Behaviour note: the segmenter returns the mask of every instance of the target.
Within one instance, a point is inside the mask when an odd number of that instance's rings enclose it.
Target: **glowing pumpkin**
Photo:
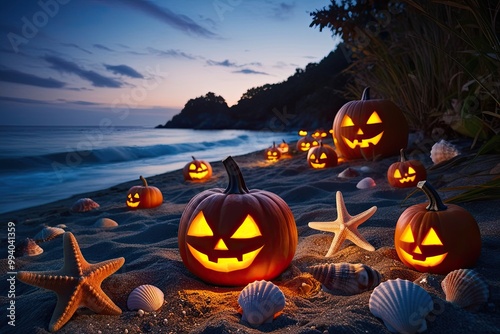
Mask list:
[[[481,240],[480,231],[476,221],[470,213],[461,207],[452,204],[444,205],[437,193],[427,181],[420,181],[417,186],[425,193],[430,203],[425,203],[414,205],[406,209],[400,216],[396,225],[394,240],[396,251],[401,261],[408,267],[419,271],[440,274],[446,274],[456,269],[465,268],[473,266],[480,255],[481,247]]]
[[[426,169],[420,161],[416,160],[407,160],[403,148],[400,151],[400,162],[396,162],[390,165],[388,169],[387,174],[388,183],[392,186],[397,188],[401,188],[412,187],[416,186],[418,182],[426,179],[427,177]]]
[[[223,162],[229,177],[229,183],[226,189],[215,188],[204,191],[192,198],[186,206],[179,223],[178,238],[179,251],[183,262],[190,271],[204,281],[217,285],[238,286],[245,285],[256,280],[270,280],[279,275],[290,263],[294,255],[298,241],[298,235],[293,215],[287,204],[276,194],[261,190],[248,190],[238,166],[232,158],[228,157]]]
[[[205,181],[211,178],[212,174],[212,169],[211,165],[207,162],[203,160],[196,160],[195,157],[192,157],[192,161],[185,165],[183,169],[183,176],[186,181]]]
[[[273,142],[273,146],[269,148],[267,148],[264,152],[264,157],[266,160],[274,162],[279,160],[280,159],[282,154],[280,149],[275,145],[275,142]]]
[[[322,129],[318,129],[311,134],[311,135],[314,139],[319,140],[325,140],[327,138],[328,134],[328,132],[327,132]]]
[[[315,147],[319,145],[319,141],[309,136],[306,136],[298,140],[296,145],[298,151],[307,152],[308,152],[310,148]]]
[[[382,99],[374,100],[370,100],[369,95],[369,86],[364,90],[361,101],[351,101],[342,106],[335,116],[333,124],[333,138],[336,147],[343,156],[347,159],[383,157],[398,154],[400,148],[407,146],[409,129],[407,122],[401,110],[391,101]]]
[[[336,166],[338,164],[338,160],[337,155],[335,151],[332,147],[328,145],[324,145],[322,141],[320,141],[320,145],[316,147],[311,148],[308,152],[307,159],[309,166],[316,169],[320,169],[332,167]]]
[[[289,153],[289,146],[283,138],[282,143],[280,143],[278,147],[282,154],[286,154]]]
[[[132,209],[147,208],[152,208],[161,205],[163,201],[163,197],[161,191],[157,187],[149,186],[146,180],[143,176],[140,176],[140,179],[144,185],[140,186],[134,186],[130,188],[127,194],[126,203],[127,207]]]

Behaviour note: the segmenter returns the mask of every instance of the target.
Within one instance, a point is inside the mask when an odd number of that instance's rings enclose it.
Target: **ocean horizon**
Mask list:
[[[4,195],[0,200],[0,213],[4,213],[60,200],[81,193],[105,189],[121,183],[137,179],[141,175],[148,177],[180,169],[191,160],[191,156],[211,162],[219,161],[229,155],[241,155],[269,147],[274,142],[297,140],[296,132],[273,132],[242,130],[155,129],[151,127],[129,126],[106,128],[95,126],[0,126],[0,186]]]

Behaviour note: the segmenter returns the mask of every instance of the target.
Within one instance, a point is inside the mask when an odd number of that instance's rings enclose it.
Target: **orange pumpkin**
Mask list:
[[[419,181],[425,180],[427,177],[426,169],[420,161],[416,160],[407,160],[403,148],[400,151],[400,161],[394,163],[390,165],[388,169],[387,174],[388,183],[393,187],[400,188],[413,187],[417,185]]]
[[[434,188],[426,181],[420,181],[417,186],[425,193],[429,201],[429,205],[425,203],[414,205],[406,209],[400,216],[396,225],[394,240],[395,248],[401,261],[410,268],[423,272],[428,272],[438,274],[446,274],[454,270],[473,266],[480,255],[481,249],[481,240],[480,231],[476,221],[470,213],[459,206],[451,204],[445,206]]]
[[[298,151],[307,152],[308,152],[310,148],[315,147],[319,145],[319,141],[309,136],[306,136],[298,140],[296,145]]]
[[[229,157],[222,161],[229,177],[229,183],[226,189],[215,188],[204,191],[192,198],[185,208],[180,220],[178,234],[178,246],[183,263],[191,272],[203,280],[216,285],[241,286],[257,280],[270,280],[279,275],[290,263],[294,255],[298,241],[298,235],[293,215],[287,204],[276,194],[261,190],[248,190],[238,165]]]
[[[140,176],[140,179],[144,185],[140,186],[134,186],[130,188],[127,194],[126,203],[127,207],[131,209],[148,208],[153,208],[161,205],[163,201],[163,197],[161,191],[157,187],[149,186],[146,180],[143,176]]]
[[[398,154],[400,148],[407,146],[409,130],[407,122],[401,110],[391,101],[382,99],[372,100],[369,97],[369,86],[364,91],[361,100],[355,101],[351,101],[342,106],[335,116],[333,124],[333,137],[335,145],[343,157],[347,159],[384,157]]]
[[[183,169],[183,176],[186,181],[205,181],[211,178],[212,174],[212,169],[211,165],[207,162],[203,160],[197,160],[192,155],[192,161],[185,165]]]
[[[311,135],[314,139],[318,140],[322,140],[326,139],[329,134],[325,130],[321,129],[318,129],[311,134]]]
[[[289,153],[289,146],[283,138],[282,143],[280,143],[278,147],[282,154],[286,154]]]
[[[273,142],[273,146],[268,148],[264,151],[264,158],[269,161],[275,162],[279,160],[280,159],[282,154],[280,149],[275,145],[275,142]]]
[[[312,148],[308,151],[307,160],[309,166],[316,169],[320,169],[332,167],[337,166],[338,162],[337,155],[335,151],[332,147],[328,145],[324,145],[322,141],[319,142],[320,145]]]

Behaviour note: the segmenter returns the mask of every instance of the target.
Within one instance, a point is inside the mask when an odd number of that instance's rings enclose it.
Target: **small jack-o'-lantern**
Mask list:
[[[205,181],[211,178],[212,174],[212,169],[211,165],[207,162],[203,160],[196,160],[195,157],[192,157],[192,161],[185,165],[183,169],[183,176],[186,181]]]
[[[206,190],[192,198],[185,208],[179,223],[178,239],[179,251],[184,264],[195,275],[207,282],[219,285],[238,286],[247,284],[256,280],[270,280],[280,274],[292,261],[298,241],[298,235],[293,215],[287,204],[276,194],[261,190],[248,190],[238,166],[232,158],[228,157],[223,162],[229,177],[229,185],[225,190],[218,188]]]
[[[298,140],[296,146],[297,144],[297,150],[300,151],[304,152],[308,152],[310,148],[315,147],[319,145],[319,141],[309,136],[307,136]]]
[[[427,181],[420,181],[417,187],[424,191],[429,200],[429,204],[424,203],[411,206],[401,214],[396,225],[394,240],[395,247],[400,260],[408,267],[419,271],[440,274],[446,274],[454,270],[473,266],[480,255],[481,247],[481,239],[479,227],[470,213],[461,207],[452,204],[444,205],[437,193]]]
[[[274,162],[278,161],[281,157],[282,154],[280,150],[275,144],[275,142],[273,142],[273,146],[268,148],[264,151],[264,158],[269,161]]]
[[[385,157],[397,154],[401,147],[406,147],[409,133],[407,121],[399,108],[392,102],[388,100],[370,100],[369,95],[369,86],[364,90],[361,101],[351,101],[342,106],[334,118],[333,127],[333,137],[335,146],[346,159]]]
[[[329,134],[325,130],[321,129],[316,129],[311,135],[314,139],[319,140],[325,140]]]
[[[134,186],[130,188],[127,194],[126,204],[128,208],[134,209],[145,208],[152,208],[161,205],[163,201],[163,197],[161,191],[157,187],[149,186],[146,180],[143,176],[140,176],[140,179],[144,185],[140,186]]]
[[[289,153],[289,146],[283,138],[282,143],[280,143],[278,147],[282,154],[286,154]]]
[[[416,160],[407,160],[403,148],[400,151],[400,162],[396,162],[390,165],[388,169],[387,174],[388,183],[392,186],[397,188],[401,188],[412,187],[416,186],[418,182],[426,179],[427,177],[426,169],[420,161]]]
[[[335,151],[332,147],[328,145],[324,145],[322,141],[320,141],[319,146],[311,148],[308,152],[307,159],[309,166],[316,169],[320,169],[332,167],[336,166],[338,164],[338,160],[337,155]]]

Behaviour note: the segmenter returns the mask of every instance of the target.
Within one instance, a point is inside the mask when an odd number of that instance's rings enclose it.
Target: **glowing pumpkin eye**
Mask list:
[[[412,243],[414,242],[414,238],[412,233],[410,225],[407,225],[407,226],[401,236],[401,238],[400,240],[404,242]]]
[[[323,138],[327,136],[327,133],[321,133],[321,137],[323,137]]]
[[[342,127],[347,127],[354,126],[354,122],[352,120],[349,116],[345,115],[342,121],[341,126]]]
[[[206,220],[202,211],[201,210],[193,220],[187,232],[187,235],[194,236],[198,237],[213,236],[213,232]]]
[[[190,164],[189,169],[190,170],[196,170],[196,166],[194,164]]]
[[[277,156],[277,152],[273,152],[273,155],[276,156]]]
[[[271,155],[272,154],[269,150],[267,153],[267,155]]]
[[[394,178],[400,178],[402,177],[400,172],[399,170],[395,170],[394,174]]]
[[[320,159],[327,159],[327,157],[325,153],[322,153],[320,157]]]
[[[238,239],[247,239],[260,236],[262,235],[259,228],[252,217],[248,214],[247,216],[243,222],[233,235],[232,234],[231,238]]]
[[[138,193],[137,192],[134,196],[134,198],[138,199],[140,197]]]
[[[315,160],[316,158],[315,154],[311,154],[310,156],[310,160]]]
[[[414,174],[417,172],[411,167],[409,167],[408,170],[408,174]]]
[[[422,245],[438,245],[442,246],[443,245],[440,239],[433,228],[430,228],[429,232],[427,234],[423,240],[422,243]]]
[[[207,166],[205,164],[201,163],[201,167],[203,170],[207,169]]]
[[[382,121],[377,113],[374,111],[371,115],[366,124],[375,124],[382,123]]]

